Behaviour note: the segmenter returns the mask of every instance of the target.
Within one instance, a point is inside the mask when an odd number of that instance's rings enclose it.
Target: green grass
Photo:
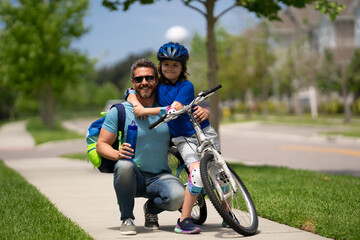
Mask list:
[[[86,232],[57,210],[55,206],[33,186],[17,173],[11,169],[5,166],[4,162],[0,160],[0,228],[0,233],[1,239],[92,239]]]
[[[293,170],[285,168],[263,166],[259,167],[253,167],[236,164],[230,164],[243,180],[249,191],[253,199],[258,212],[259,216],[297,228],[313,232],[326,237],[336,239],[360,239],[360,178],[351,176],[337,175],[301,170]]]
[[[86,161],[87,159],[87,155],[85,151],[83,153],[79,153],[65,154],[60,156],[60,157],[72,159],[78,160],[82,160]]]
[[[300,117],[292,115],[282,116],[273,116],[269,115],[266,118],[260,115],[253,115],[249,118],[244,115],[236,115],[231,118],[221,120],[222,124],[236,123],[245,122],[258,121],[263,123],[274,124],[305,126],[322,127],[336,127],[340,130],[333,131],[319,132],[319,134],[328,135],[340,135],[350,137],[360,137],[360,117],[353,117],[351,123],[344,123],[344,119],[343,116],[321,116],[314,118],[309,115],[304,115]]]
[[[27,122],[26,128],[34,138],[36,145],[50,141],[54,141],[71,139],[78,138],[84,138],[84,136],[80,134],[76,133],[72,131],[69,131],[63,128],[60,123],[57,122],[55,125],[55,129],[51,130],[45,127],[39,119],[32,119]]]

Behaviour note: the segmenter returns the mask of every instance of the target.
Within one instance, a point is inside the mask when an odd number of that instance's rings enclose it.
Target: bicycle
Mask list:
[[[258,218],[255,206],[249,193],[241,179],[235,171],[230,167],[208,139],[207,139],[200,126],[195,119],[192,112],[192,108],[196,105],[202,102],[213,94],[217,90],[223,86],[219,85],[212,89],[200,92],[194,100],[190,104],[186,105],[179,111],[173,110],[161,116],[159,119],[148,127],[151,129],[176,118],[183,113],[187,113],[191,119],[199,145],[196,150],[200,157],[200,169],[201,177],[205,191],[218,213],[233,230],[245,236],[250,236],[256,233],[258,226]],[[182,166],[180,164],[177,169]]]

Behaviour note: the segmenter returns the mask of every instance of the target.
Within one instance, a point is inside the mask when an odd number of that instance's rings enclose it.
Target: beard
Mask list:
[[[138,87],[135,87],[135,90],[138,95],[142,98],[144,99],[148,99],[152,97],[155,93],[155,88],[150,85],[142,85]]]

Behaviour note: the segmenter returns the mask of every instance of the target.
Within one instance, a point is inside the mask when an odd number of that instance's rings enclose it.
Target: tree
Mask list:
[[[325,50],[324,55],[321,62],[320,67],[316,73],[317,84],[319,89],[322,93],[338,92],[340,95],[341,91],[340,77],[339,75],[336,64],[334,61],[332,53],[328,50]]]
[[[354,98],[356,103],[359,98],[360,98],[360,49],[356,49],[350,62],[347,68],[347,72],[346,73],[348,89],[354,93]],[[360,111],[360,109],[357,110]]]
[[[68,84],[72,84],[85,75],[89,69],[93,69],[93,64],[88,60],[86,55],[70,48],[71,41],[76,38],[80,38],[88,30],[84,27],[83,20],[89,5],[88,0],[80,0],[76,1],[68,0],[20,0],[16,1],[10,0],[0,0],[0,18],[3,28],[0,34],[0,61],[1,65],[0,72],[3,77],[4,82],[23,94],[37,99],[40,107],[40,113],[43,123],[51,129],[54,127],[55,104],[57,99],[65,89]]]
[[[99,69],[97,75],[94,81],[98,84],[102,84],[108,82],[110,82],[114,84],[114,86],[117,86],[119,90],[123,91],[129,85],[130,81],[129,82],[130,76],[130,68],[134,61],[140,58],[150,58],[151,54],[150,50],[149,52],[145,52],[142,54],[132,54],[125,59],[120,61],[116,63],[112,66],[106,66]]]
[[[264,17],[273,20],[279,19],[277,13],[281,10],[283,6],[293,6],[297,8],[302,8],[309,4],[313,4],[316,9],[324,13],[329,14],[332,19],[335,19],[336,15],[343,9],[343,5],[340,5],[335,2],[328,0],[299,0],[295,1],[291,0],[238,0],[228,1],[228,8],[216,15],[214,14],[215,4],[218,0],[181,0],[188,7],[198,12],[206,18],[207,26],[207,33],[206,37],[207,41],[206,47],[207,51],[207,75],[209,87],[215,87],[218,83],[217,73],[218,69],[215,30],[215,25],[218,19],[232,9],[238,7],[242,7],[255,14],[259,17]],[[132,4],[139,1],[142,4],[153,4],[156,0],[103,0],[103,5],[111,10],[117,10],[120,5],[124,11],[127,11]],[[216,93],[210,100],[211,111],[218,113],[218,93]],[[211,114],[211,123],[218,132],[219,120],[219,114]]]

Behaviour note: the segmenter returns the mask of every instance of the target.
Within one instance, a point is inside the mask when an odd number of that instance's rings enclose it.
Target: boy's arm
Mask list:
[[[129,94],[128,94],[126,99],[124,99],[134,106],[139,106],[139,105],[143,106],[142,105],[138,100],[135,93],[129,92]]]
[[[141,105],[137,105],[139,106],[134,106],[133,111],[136,117],[142,116],[155,115],[159,115],[159,114],[163,108],[162,107],[146,108],[145,108]]]
[[[171,105],[171,107],[176,109],[178,111],[182,109],[184,105],[185,104],[180,103],[182,102],[174,101]]]
[[[136,117],[140,117],[141,119],[145,119],[149,116],[147,115],[158,115],[156,114],[148,114],[144,112],[145,108],[143,106],[138,100],[136,96],[136,94],[134,90],[132,89],[128,89],[125,94],[124,97],[124,99],[134,106],[133,111]]]
[[[165,112],[160,110],[164,110],[165,108],[158,107],[152,108],[144,108],[143,106],[138,100],[133,90],[129,90],[125,95],[124,97],[128,102],[134,106],[133,111],[136,117],[145,117],[145,118],[149,115],[161,115]]]

